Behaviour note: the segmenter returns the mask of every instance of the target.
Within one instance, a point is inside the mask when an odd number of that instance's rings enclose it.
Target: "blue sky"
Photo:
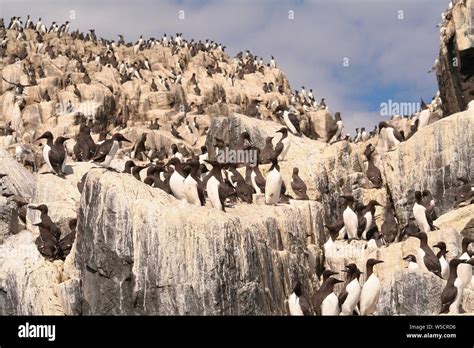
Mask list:
[[[185,38],[198,40],[207,38],[223,43],[231,55],[246,49],[268,61],[271,55],[275,56],[278,65],[286,74],[293,89],[312,88],[316,98],[325,97],[332,112],[340,111],[348,132],[354,133],[354,128],[360,126],[371,128],[381,119],[380,104],[391,99],[398,102],[418,102],[420,96],[429,102],[437,89],[436,75],[427,73],[438,55],[439,45],[439,33],[435,25],[441,21],[441,14],[448,6],[449,0],[338,0],[282,1],[258,0],[165,1],[137,0],[132,1],[6,0],[0,0],[0,16],[8,19],[15,14],[24,17],[29,13],[35,21],[41,16],[45,22],[70,20],[73,29],[78,28],[84,31],[95,27],[98,36],[116,39],[119,33],[124,34],[126,40],[135,41],[139,36],[160,38],[165,32],[171,34],[182,32]],[[181,20],[178,16],[180,10],[184,10],[185,19]],[[349,67],[342,66],[345,58],[349,60]],[[75,19],[69,20],[70,11],[74,11]],[[289,19],[289,11],[293,11],[294,19]]]

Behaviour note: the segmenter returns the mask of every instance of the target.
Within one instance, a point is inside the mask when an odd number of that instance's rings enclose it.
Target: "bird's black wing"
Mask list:
[[[206,200],[205,195],[205,191],[202,182],[198,182],[197,186],[197,190],[199,198],[201,205],[201,206],[205,206]]]
[[[346,289],[346,287],[344,287],[344,288],[340,293],[338,297],[339,306],[343,306],[342,305],[345,301],[348,295],[348,293]]]
[[[52,167],[57,174],[61,174],[62,172],[62,165],[64,161],[64,157],[60,152],[54,151],[49,151],[48,155],[50,163]]]
[[[367,221],[365,217],[363,215],[358,221],[358,236],[361,237],[362,233],[365,229],[367,224]]]
[[[112,147],[113,143],[114,142],[109,139],[109,140],[104,141],[102,144],[101,143],[97,149],[96,154],[93,159],[93,161],[98,162],[103,162],[110,151]]]
[[[441,295],[441,302],[442,304],[440,314],[447,313],[449,312],[449,307],[455,299],[458,291],[456,287],[449,287],[451,288],[446,287],[443,291]]]
[[[401,133],[397,130],[394,127],[393,129],[393,133],[396,139],[400,141],[401,142],[403,142],[405,140]]]
[[[439,260],[433,252],[431,253],[426,253],[423,259],[424,263],[428,270],[440,277],[441,277],[441,266]]]
[[[310,309],[310,305],[308,301],[302,296],[300,296],[299,299],[299,303],[303,313],[305,316],[309,316],[311,314]]]

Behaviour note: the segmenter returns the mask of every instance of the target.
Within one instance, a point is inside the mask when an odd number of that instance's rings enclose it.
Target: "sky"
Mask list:
[[[429,102],[438,89],[435,73],[427,74],[439,53],[439,32],[436,26],[441,20],[441,14],[448,6],[449,0],[216,0],[177,0],[173,1],[155,0],[92,0],[0,0],[0,17],[4,17],[7,25],[11,16],[20,16],[24,19],[29,13],[35,22],[41,16],[44,23],[71,21],[71,30],[79,29],[83,31],[94,28],[98,36],[117,40],[117,34],[123,34],[126,41],[136,41],[139,36],[161,38],[164,32],[171,36],[180,31],[186,39],[204,40],[208,39],[221,42],[232,56],[247,49],[267,62],[274,55],[278,67],[284,71],[293,89],[312,88],[316,99],[325,98],[331,112],[341,112],[346,131],[354,135],[356,126],[370,129],[386,116],[381,116],[381,103],[418,103],[420,97]]]

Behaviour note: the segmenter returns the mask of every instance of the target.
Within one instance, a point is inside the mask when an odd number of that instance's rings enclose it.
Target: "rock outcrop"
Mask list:
[[[305,201],[294,201],[288,206],[278,207],[260,206],[257,212],[252,205],[240,205],[225,214],[205,207],[198,208],[186,206],[161,191],[141,184],[137,186],[134,178],[94,170],[88,175],[81,201],[76,249],[76,264],[81,274],[82,314],[229,314],[234,315],[257,314],[286,314],[285,300],[292,283],[300,279],[306,291],[310,291],[314,269],[310,269],[307,247],[308,243],[319,243],[317,233],[322,229],[323,213],[320,203]]]
[[[441,29],[441,39],[438,63],[436,67],[439,89],[443,103],[443,110],[445,115],[449,115],[460,112],[465,110],[470,101],[474,100],[474,68],[472,62],[474,59],[474,24],[472,20],[474,5],[474,0],[469,0],[465,1],[458,1],[454,6],[452,10],[446,13],[447,21]]]

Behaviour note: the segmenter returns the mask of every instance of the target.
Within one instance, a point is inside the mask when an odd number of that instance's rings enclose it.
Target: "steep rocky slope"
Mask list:
[[[43,50],[34,29],[24,29],[24,38],[17,40],[18,30],[0,28],[8,43],[0,48],[2,80],[0,84],[0,118],[4,124],[0,138],[0,173],[9,173],[2,181],[8,193],[0,201],[0,314],[123,315],[147,314],[230,315],[288,315],[286,300],[298,280],[309,299],[318,291],[323,267],[339,271],[349,263],[356,263],[363,272],[368,258],[385,260],[374,269],[383,284],[377,314],[438,314],[440,307],[440,294],[446,282],[425,271],[407,271],[403,256],[416,254],[418,243],[413,237],[374,249],[364,240],[336,240],[336,253],[326,254],[323,246],[329,237],[326,225],[340,221],[343,207],[339,196],[351,194],[363,205],[374,199],[384,205],[392,201],[401,228],[410,220],[415,190],[431,190],[439,217],[434,223],[439,229],[428,234],[430,246],[443,239],[449,249],[448,259],[459,257],[461,238],[474,235],[473,204],[454,209],[454,199],[459,189],[458,177],[472,178],[474,152],[474,109],[464,111],[471,94],[469,83],[471,77],[470,39],[462,36],[465,11],[458,2],[445,22],[447,36],[442,38],[438,76],[445,117],[422,128],[392,151],[385,151],[377,133],[365,141],[355,142],[342,138],[328,145],[336,120],[326,108],[295,99],[285,74],[277,68],[257,63],[257,69],[227,55],[219,46],[167,45],[151,39],[138,48],[135,44],[117,44],[75,32],[71,34],[43,33]],[[76,162],[73,151],[81,120],[90,119],[95,142],[101,131],[119,132],[135,143],[146,133],[145,153],[165,151],[167,159],[173,143],[189,157],[205,144],[212,159],[217,137],[234,147],[243,131],[249,132],[253,146],[263,147],[266,137],[273,136],[276,145],[284,121],[274,110],[293,105],[303,136],[290,135],[291,147],[280,169],[289,194],[295,196],[290,184],[294,166],[308,187],[309,200],[290,200],[288,204],[268,205],[239,203],[222,213],[209,205],[195,208],[122,172],[125,161],[135,156],[133,145],[121,149],[111,165],[116,171],[102,169],[90,162]],[[38,235],[39,212],[29,208],[46,203],[51,218],[61,229],[64,236],[72,233],[67,222],[77,217],[76,237],[70,254],[63,260],[49,261],[42,257],[34,243]],[[72,138],[66,142],[68,154],[65,178],[54,175],[47,170],[36,138],[45,131]],[[383,187],[375,188],[366,175],[365,149],[368,144],[376,146],[375,163],[382,173]],[[465,289],[463,309],[474,314],[474,289]],[[394,128],[409,130],[415,116],[391,121]],[[461,58],[462,68],[453,70],[445,61],[454,53]],[[375,222],[380,227],[385,219],[384,208],[376,207]],[[275,84],[273,92],[263,92],[262,82]],[[25,85],[23,94],[12,87],[12,83]],[[264,163],[259,167],[265,176],[270,165]],[[155,119],[160,129],[149,129]],[[84,178],[82,193],[77,188]],[[199,92],[191,79],[198,80]],[[166,77],[168,87],[160,83]],[[150,164],[136,158],[137,163]]]

